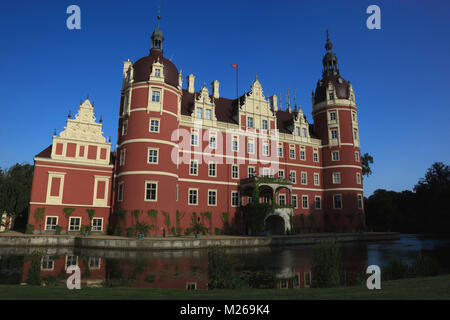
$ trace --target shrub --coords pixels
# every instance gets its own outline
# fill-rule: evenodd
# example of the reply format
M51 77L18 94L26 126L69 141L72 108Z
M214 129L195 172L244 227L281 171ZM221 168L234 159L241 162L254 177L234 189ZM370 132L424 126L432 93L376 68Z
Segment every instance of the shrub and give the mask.
M134 237L134 231L133 227L130 227L126 228L126 236L132 238L130 237Z
M140 233L144 235L142 236L147 236L149 233L149 231L151 228L152 227L145 222L137 222L135 227L136 231L136 233Z
M38 285L40 286L42 281L40 276L41 270L41 255L37 254L38 253L34 253L30 256L31 264L29 271L28 269L27 281L26 279L27 284L32 285Z
M223 234L223 230L219 228L216 227L215 230L215 234L218 235L222 235Z
M403 279L408 277L409 273L409 268L408 264L397 258L392 260L387 263L389 264L383 266L382 269L382 279L385 280L390 280Z
M232 270L232 266L233 264L229 256L226 254L224 249L220 248L214 248L208 252L208 289L233 289L241 287L241 282L238 278L233 275Z
M57 225L56 227L55 234L57 235L61 234L62 228L61 226Z
M411 275L415 277L420 277L435 276L439 274L439 271L440 267L438 262L430 256L420 253L416 258L411 267L410 270Z
M311 273L313 274L311 286L316 288L325 287L336 287L340 285L341 265L341 251L340 247L336 242L332 241L333 242L324 242L314 246L312 250L311 263Z
M27 224L26 229L26 234L33 234L35 228L33 224Z

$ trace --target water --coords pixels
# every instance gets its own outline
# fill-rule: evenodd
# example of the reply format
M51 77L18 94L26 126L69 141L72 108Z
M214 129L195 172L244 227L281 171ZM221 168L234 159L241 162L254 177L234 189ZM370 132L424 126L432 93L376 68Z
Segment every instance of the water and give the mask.
M208 278L208 251L204 249L197 250L143 251L128 251L85 249L74 250L67 248L38 249L34 248L12 248L0 247L0 284L19 284L27 282L31 266L30 254L39 250L41 257L40 262L40 276L49 284L64 284L67 278L66 267L72 264L77 264L81 270L82 286L98 287L103 286L123 286L153 288L206 289ZM343 281L347 285L355 284L369 264L383 266L393 259L399 258L410 264L420 252L428 253L440 263L441 273L450 273L450 239L441 239L404 234L399 241L392 241L361 243L342 243L342 263L345 274ZM279 247L229 248L225 251L233 262L235 273L250 272L263 276L268 273L275 274L277 288L301 288L310 286L312 276L310 262L311 246Z

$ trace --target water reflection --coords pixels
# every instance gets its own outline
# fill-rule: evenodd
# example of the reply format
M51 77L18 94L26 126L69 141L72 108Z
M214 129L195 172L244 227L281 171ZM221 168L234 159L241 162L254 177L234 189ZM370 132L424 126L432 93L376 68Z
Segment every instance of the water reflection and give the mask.
M0 248L0 284L26 283L32 266L30 256L38 250L40 257L40 277L48 285L65 285L67 266L78 265L81 271L81 285L89 287L110 286L126 286L140 288L207 289L208 273L208 250L138 251L128 251L85 249L73 250L66 248L41 249L29 248ZM290 247L274 247L230 248L225 250L232 262L236 274L246 273L259 276L262 280L266 274L275 275L275 281L269 285L281 289L309 287L314 276L311 272L311 263L310 259L312 246L294 246ZM427 251L443 257L442 250L450 253L450 240L422 239L416 236L404 235L401 240L378 243L342 244L342 259L343 273L342 284L353 285L360 279L368 265L375 264L382 266L392 258L400 258L410 263L420 251ZM450 263L440 260L444 272L448 272ZM259 284L256 279L256 287L265 287L263 281Z

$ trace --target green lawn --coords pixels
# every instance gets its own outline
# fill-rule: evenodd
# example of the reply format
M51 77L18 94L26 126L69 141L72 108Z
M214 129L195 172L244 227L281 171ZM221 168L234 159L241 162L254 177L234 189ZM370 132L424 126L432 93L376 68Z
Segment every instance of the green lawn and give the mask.
M160 289L116 288L83 288L79 290L69 290L63 287L49 287L6 285L0 286L0 299L119 299L163 299L167 300L180 299L215 299L219 300L244 299L257 300L272 299L282 299L286 300L297 299L434 299L450 299L450 275L381 282L381 290L369 290L364 286L345 287L321 289L290 289L264 290L260 289L222 290L201 290L195 291Z

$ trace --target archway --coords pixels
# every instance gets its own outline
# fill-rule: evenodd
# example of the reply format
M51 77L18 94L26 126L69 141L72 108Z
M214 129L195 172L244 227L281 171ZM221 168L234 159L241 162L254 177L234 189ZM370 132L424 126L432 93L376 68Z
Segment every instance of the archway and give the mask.
M266 228L268 236L269 235L284 235L285 233L285 222L283 218L281 216L277 215L271 215L266 218L265 223Z

